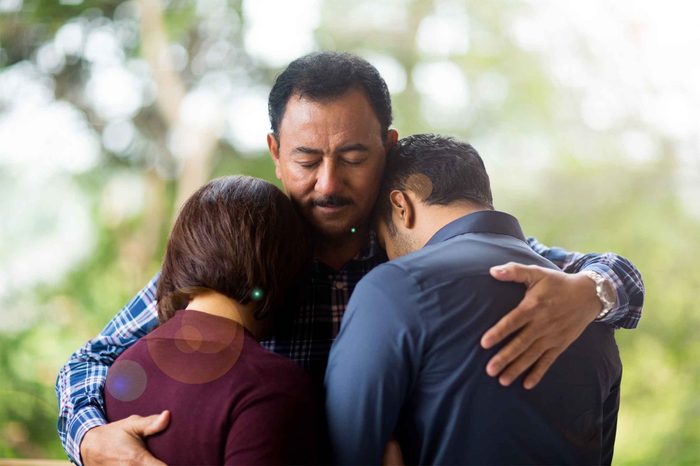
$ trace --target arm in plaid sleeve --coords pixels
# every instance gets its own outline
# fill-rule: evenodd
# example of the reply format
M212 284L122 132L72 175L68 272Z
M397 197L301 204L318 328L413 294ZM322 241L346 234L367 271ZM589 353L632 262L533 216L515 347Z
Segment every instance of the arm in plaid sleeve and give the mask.
M89 341L72 355L64 367L60 370L55 388L59 404L58 432L63 446L71 461L81 464L80 444L86 432L94 427L105 424L103 389L108 369L117 357L130 346L158 325L155 296L158 273L148 283L107 325L97 337Z
M635 328L641 317L645 291L643 281L640 273L634 265L627 259L612 253L594 254L583 254L576 252L570 252L558 247L548 247L540 243L534 237L528 237L528 244L534 251L552 262L568 273L575 273L585 270L591 270L597 272L609 280L613 285L616 291L616 305L605 317L600 320L616 328Z

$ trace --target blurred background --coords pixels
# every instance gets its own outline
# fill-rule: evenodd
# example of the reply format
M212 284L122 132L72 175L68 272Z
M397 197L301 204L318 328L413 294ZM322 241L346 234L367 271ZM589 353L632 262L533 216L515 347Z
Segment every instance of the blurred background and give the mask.
M482 155L491 174L496 207L517 214L527 232L545 243L582 251L614 251L631 259L642 272L648 293L640 327L616 332L625 370L615 464L700 464L700 316L696 299L700 285L700 105L700 3L677 0L561 1L365 0L238 0L160 1L0 0L0 457L65 458L55 428L57 409L53 386L59 369L75 349L96 334L158 269L167 234L179 202L211 177L242 172L276 182L265 144L268 124L266 98L273 80L289 61L312 50L352 50L371 61L386 78L394 100L395 126L402 135L429 131L453 135L471 142Z

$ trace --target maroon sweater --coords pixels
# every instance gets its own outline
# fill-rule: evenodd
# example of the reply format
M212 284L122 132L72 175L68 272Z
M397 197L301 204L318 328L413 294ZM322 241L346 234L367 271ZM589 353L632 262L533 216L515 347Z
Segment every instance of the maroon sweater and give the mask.
M310 464L315 460L314 445L315 420L311 383L304 370L289 360L266 350L240 325L228 319L192 310L183 310L176 313L174 317L137 342L120 356L109 371L104 395L108 421L116 421L134 414L145 416L158 413L165 409L172 411L168 429L146 439L146 445L153 455L169 464Z

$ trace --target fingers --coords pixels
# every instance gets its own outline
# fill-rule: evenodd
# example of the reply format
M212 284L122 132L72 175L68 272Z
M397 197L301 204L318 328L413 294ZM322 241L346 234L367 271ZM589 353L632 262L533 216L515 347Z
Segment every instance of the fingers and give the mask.
M149 416L148 419L151 419L151 421L144 431L144 436L149 436L159 432L163 430L168 426L170 419L170 413L167 409L158 415Z
M165 463L157 459L146 451L139 459L138 464L142 466L167 466Z
M496 345L531 321L531 314L535 308L535 303L526 298L521 301L517 307L512 310L498 321L495 325L485 332L481 340L481 345L484 349L488 349ZM515 338L508 346L517 343ZM504 350L502 349L498 355L502 354Z
M499 383L504 386L508 386L535 363L545 351L542 345L534 344L521 354L510 364L507 367L499 377Z
M400 466L404 465L404 462L400 446L396 440L392 438L387 444L384 453L383 457L382 464L386 466Z
M492 377L494 377L501 373L504 369L508 368L507 374L513 374L514 370L521 367L524 363L523 356L532 357L533 351L537 351L537 347L536 342L537 338L534 332L530 328L526 328L519 333L489 361L486 367L486 373ZM509 385L522 371L522 370L514 377L508 377L504 379L502 374L499 380L503 385ZM530 366L545 350L541 349L530 362ZM504 380L508 380L508 383L503 384ZM527 369L528 365L522 369Z
M145 417L133 415L123 421L127 424L127 429L131 431L135 436L144 437L154 434L161 431L166 428L169 422L170 412L166 410L161 413Z
M532 267L513 262L510 262L503 265L491 267L490 269L490 273L492 277L500 281L508 281L522 283L528 285L532 284L535 280L533 273L534 269Z
M562 351L554 348L545 352L537 361L535 365L526 378L523 384L524 388L529 390L533 388L541 381L543 377Z

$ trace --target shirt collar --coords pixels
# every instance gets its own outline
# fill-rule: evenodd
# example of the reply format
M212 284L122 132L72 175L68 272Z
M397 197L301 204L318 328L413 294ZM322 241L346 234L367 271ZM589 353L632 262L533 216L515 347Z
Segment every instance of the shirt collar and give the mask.
M456 236L469 233L491 233L511 236L526 242L526 240L517 219L509 214L503 212L487 210L472 213L459 218L449 223L436 232L426 244L426 246L443 242Z
M353 258L342 267L341 270L350 265L355 264L364 263L371 260L377 262L384 262L388 260L385 252L379 243L377 235L374 230L370 230L368 236L368 241ZM314 257L313 262L315 267L329 267Z
M366 246L357 254L353 260L357 260L361 261L370 259L374 257L380 253L384 252L379 244L376 234L374 230L370 230L369 235L369 240Z

